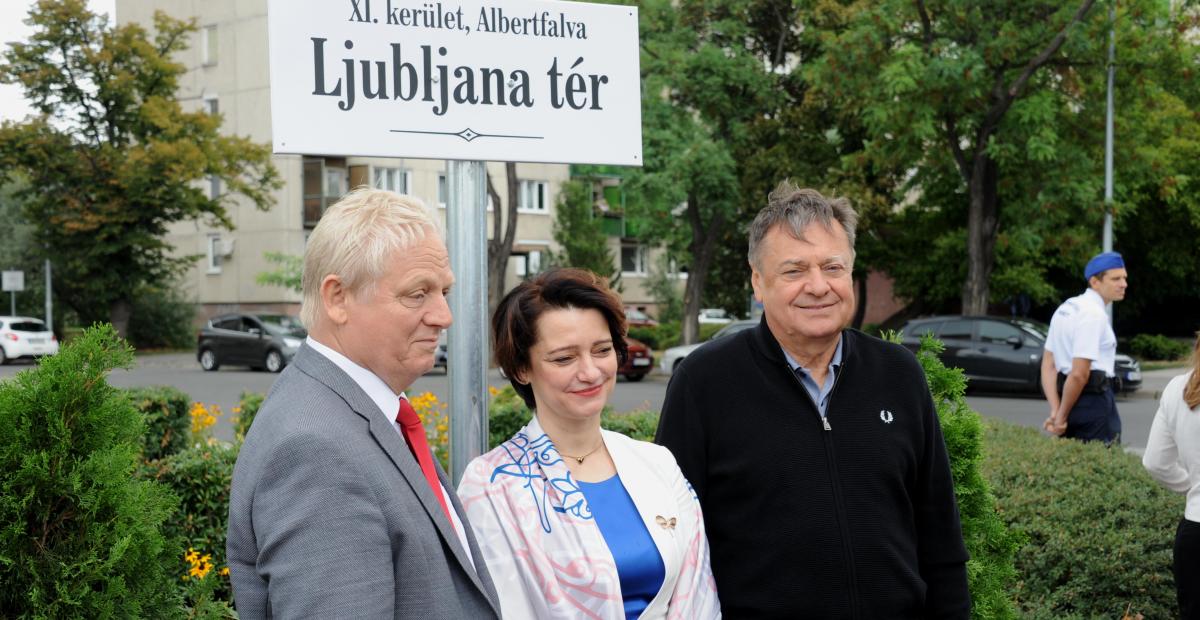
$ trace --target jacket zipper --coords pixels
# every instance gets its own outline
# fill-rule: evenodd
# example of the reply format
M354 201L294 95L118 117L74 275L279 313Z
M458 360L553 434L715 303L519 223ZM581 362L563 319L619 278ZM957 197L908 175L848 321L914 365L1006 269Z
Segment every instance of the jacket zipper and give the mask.
M790 365L785 362L784 366L793 377L809 401L813 403L814 410L821 419L823 427L823 442L832 479L832 487L838 519L838 526L842 537L844 553L846 554L849 582L848 586L852 618L861 618L859 597L857 590L857 573L853 557L853 550L850 544L850 535L846 517L846 511L840 488L840 479L833 451L832 436L828 433L832 430L826 415L821 415L820 408ZM840 369L835 373L834 382L830 390L827 408L832 404L832 397L843 374Z

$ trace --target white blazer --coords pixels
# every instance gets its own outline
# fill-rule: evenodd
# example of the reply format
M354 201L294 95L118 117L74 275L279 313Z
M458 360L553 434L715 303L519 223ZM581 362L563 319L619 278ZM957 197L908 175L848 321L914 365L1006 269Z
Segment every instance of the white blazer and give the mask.
M624 620L624 608L616 565L581 491L536 418L508 441L470 463L458 491L501 600L504 618L570 618L589 617ZM720 618L720 606L709 563L709 552L699 502L668 449L609 431L602 431L603 440L621 478L662 558L665 570L662 587L641 616L645 618Z

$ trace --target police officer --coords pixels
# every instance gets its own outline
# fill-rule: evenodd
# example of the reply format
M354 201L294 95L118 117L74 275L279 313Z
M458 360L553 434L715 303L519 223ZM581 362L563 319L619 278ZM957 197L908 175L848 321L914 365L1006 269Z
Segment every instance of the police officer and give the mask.
M1042 388L1050 406L1050 414L1043 427L1053 434L1085 441L1100 440L1110 444L1119 438L1121 426L1115 403L1113 381L1117 341L1105 305L1124 298L1127 285L1127 274L1122 256L1116 252L1105 252L1094 257L1085 265L1084 276L1090 287L1085 292L1064 302L1052 316L1041 367Z

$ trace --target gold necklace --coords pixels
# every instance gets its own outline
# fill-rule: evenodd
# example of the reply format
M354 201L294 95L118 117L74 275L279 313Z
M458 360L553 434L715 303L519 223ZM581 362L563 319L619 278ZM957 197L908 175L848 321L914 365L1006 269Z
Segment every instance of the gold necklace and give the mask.
M559 451L560 455L564 457L569 458L576 460L578 464L582 464L585 458L593 454L601 448L604 444L602 437L601 440L592 450L581 456L574 456L568 455Z

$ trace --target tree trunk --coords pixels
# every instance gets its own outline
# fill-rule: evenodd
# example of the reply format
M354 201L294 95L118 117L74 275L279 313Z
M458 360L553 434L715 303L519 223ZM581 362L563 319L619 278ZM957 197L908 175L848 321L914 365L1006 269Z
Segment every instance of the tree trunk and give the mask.
M856 329L861 329L865 318L866 309L868 294L868 285L869 273L864 273L856 280L855 310L852 322L852 327Z
M129 300L121 299L111 303L109 316L111 323L121 338L128 338L128 326L131 314L132 307Z
M516 163L506 161L507 200L502 202L494 186L490 173L487 174L487 191L493 206L493 237L488 241L489 307L488 317L492 315L506 292L505 276L515 237L518 213L519 182L516 171ZM507 217L502 217L502 206L507 213Z
M998 213L998 166L989 156L981 152L975 156L969 187L969 203L967 238L968 271L962 294L962 313L966 315L985 315L989 304L990 278L994 265L994 249L999 226Z
M700 210L695 196L691 195L688 199L686 214L691 227L692 239L689 248L692 258L684 294L684 304L681 332L682 344L692 344L699 341L699 313L708 272L714 259L716 242L721 236L725 220L723 214L718 214L706 226L700 216Z

